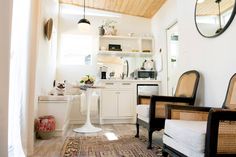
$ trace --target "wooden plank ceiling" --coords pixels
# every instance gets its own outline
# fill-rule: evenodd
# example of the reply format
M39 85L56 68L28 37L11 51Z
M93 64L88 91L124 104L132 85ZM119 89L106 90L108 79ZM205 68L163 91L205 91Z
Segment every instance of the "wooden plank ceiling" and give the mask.
M108 11L125 14L136 16L144 17L147 18L151 18L161 7L165 2L167 0L85 0L85 4L86 8L91 8L95 9ZM60 3L71 4L84 7L83 6L83 0L60 0Z
M215 3L215 0L206 0L202 3L199 3L197 6L197 15L200 16L219 15L217 14L219 14L218 5L219 4ZM236 0L222 0L220 3L221 14L222 13L223 13L233 8L235 1Z

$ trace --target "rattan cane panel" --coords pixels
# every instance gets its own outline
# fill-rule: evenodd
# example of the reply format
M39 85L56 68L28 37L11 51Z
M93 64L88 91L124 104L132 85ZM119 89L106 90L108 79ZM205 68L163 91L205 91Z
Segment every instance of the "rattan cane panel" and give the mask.
M198 121L207 121L208 117L208 112L196 111L182 110L178 110L172 109L171 112L171 119L187 120Z
M217 152L220 154L229 154L236 153L236 122L224 121L226 122L220 122L219 127L218 144Z
M179 80L176 90L175 96L180 97L192 97L193 95L196 79L197 77L195 73L189 73L191 74L186 74L182 76Z
M229 89L227 95L225 104L227 108L232 109L236 109L236 77L232 78L232 79L230 83Z
M150 98L140 98L140 104L146 105L150 105Z
M156 118L165 118L166 116L165 107L166 105L172 103L170 102L156 102L156 106L155 115Z
M232 90L232 91L230 95L231 96L230 101L230 105L229 103L230 109L235 109L236 107L236 84L235 82Z

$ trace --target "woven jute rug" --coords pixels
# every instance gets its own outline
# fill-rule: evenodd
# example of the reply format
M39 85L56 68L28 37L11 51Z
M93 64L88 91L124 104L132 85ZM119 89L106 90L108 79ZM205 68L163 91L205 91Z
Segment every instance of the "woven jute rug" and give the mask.
M153 145L153 149L147 149L147 138L143 136L139 137L141 138L136 138L132 136L122 136L117 139L119 140L114 140L110 141L104 136L94 136L72 137L68 137L65 141L61 151L61 157L162 157L161 149L158 145Z

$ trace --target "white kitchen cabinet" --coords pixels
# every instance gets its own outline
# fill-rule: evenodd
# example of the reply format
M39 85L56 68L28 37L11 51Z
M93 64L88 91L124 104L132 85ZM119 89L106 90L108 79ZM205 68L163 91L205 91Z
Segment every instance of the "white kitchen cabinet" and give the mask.
M135 87L130 83L111 83L107 85L106 84L104 89L102 89L101 94L101 116L100 114L101 119L101 123L106 123L106 122L111 123L118 122L116 123L123 122L121 123L128 122L126 123L134 122L135 116L135 105L136 107L135 100Z
M111 90L104 90L102 91L101 106L102 104L101 109L101 114L102 118L116 118L118 114L117 115L118 98L117 91Z
M134 93L130 90L120 90L118 93L118 116L121 117L132 117L134 113L134 107L133 103Z
M143 85L150 85L157 84L158 86L158 91L160 88L161 82L157 80L100 80L98 84L105 88L101 88L100 107L100 122L101 124L108 123L106 124L119 123L135 123L136 121L136 111L138 86Z

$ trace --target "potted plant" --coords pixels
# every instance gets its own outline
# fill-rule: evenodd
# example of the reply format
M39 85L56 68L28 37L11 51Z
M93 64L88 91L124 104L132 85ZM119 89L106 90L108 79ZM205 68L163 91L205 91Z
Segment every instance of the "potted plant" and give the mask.
M113 20L107 19L103 21L103 25L102 26L105 31L105 35L116 35L117 31L117 28L116 30L115 25L117 22Z
M93 85L95 80L95 78L93 76L87 75L83 77L82 77L80 81L80 83L84 83L88 85Z

